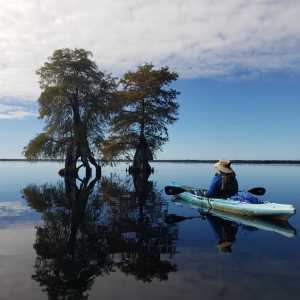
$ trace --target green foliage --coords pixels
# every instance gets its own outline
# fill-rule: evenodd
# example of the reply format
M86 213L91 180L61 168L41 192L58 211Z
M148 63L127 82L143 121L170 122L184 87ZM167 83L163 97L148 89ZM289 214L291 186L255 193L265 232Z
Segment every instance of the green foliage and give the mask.
M86 143L94 151L99 150L99 145L103 142L105 125L107 121L108 113L108 104L116 87L115 79L105 74L99 70L96 64L91 58L91 52L81 49L61 49L55 51L49 59L37 72L40 78L39 82L41 90L41 94L39 98L39 117L45 120L45 131L30 142L23 152L27 158L44 157L61 157L66 151L66 146L72 143L75 145L82 143Z
M174 123L177 119L179 106L176 100L178 93L175 89L170 88L170 84L177 80L178 74L170 71L168 67L163 67L155 70L153 64L145 64L138 67L135 72L127 72L120 82L121 88L113 99L111 108L114 113L111 122L110 136L103 146L102 150L106 159L111 159L123 156L130 156L137 146L139 141L139 137L143 134L152 152L158 150L168 139L168 132L167 125Z
M35 138L30 141L28 145L24 148L24 154L27 159L32 160L44 158L63 158L65 151L65 140L63 139L56 141L53 139L47 133L43 132L43 133L38 134Z

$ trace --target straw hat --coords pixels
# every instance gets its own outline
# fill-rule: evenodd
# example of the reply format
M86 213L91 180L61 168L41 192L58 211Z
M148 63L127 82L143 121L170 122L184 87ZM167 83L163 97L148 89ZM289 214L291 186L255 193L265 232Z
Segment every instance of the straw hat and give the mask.
M231 164L232 163L228 160L220 160L216 163L215 163L214 167L218 170L224 173L228 173L227 174L233 173L233 171L230 166Z

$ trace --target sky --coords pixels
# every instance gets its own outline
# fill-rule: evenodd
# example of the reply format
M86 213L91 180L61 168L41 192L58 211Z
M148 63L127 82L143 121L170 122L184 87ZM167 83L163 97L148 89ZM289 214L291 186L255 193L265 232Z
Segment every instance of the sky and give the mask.
M180 75L174 87L181 93L178 99L180 105L179 120L169 128L170 140L156 156L163 159L300 159L300 84L300 28L299 24L300 0L229 0L225 1L203 0L85 0L0 0L0 158L22 158L22 148L44 127L42 121L37 118L37 100L40 93L36 71L56 49L68 47L73 48L82 48L92 51L100 69L115 76L119 76L145 62L151 62L158 67L167 65Z

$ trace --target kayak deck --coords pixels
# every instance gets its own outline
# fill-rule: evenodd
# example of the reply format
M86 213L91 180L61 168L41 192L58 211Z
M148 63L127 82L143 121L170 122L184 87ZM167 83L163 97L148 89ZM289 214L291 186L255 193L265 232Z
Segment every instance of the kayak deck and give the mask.
M202 195L193 194L192 192L186 191L179 194L178 195L181 199L192 204L196 204L209 209L213 209L217 210L245 216L255 216L270 217L285 220L296 213L294 206L289 204L282 204L267 202L256 204L240 201L233 200L230 198L226 199L214 198L209 198Z

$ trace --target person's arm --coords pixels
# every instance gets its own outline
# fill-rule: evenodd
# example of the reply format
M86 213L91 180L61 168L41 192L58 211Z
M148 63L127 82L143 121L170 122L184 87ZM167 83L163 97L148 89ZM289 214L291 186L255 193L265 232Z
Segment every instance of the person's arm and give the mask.
M207 197L212 197L218 194L218 193L220 189L220 177L217 173L213 178L211 182L210 186L206 194Z

